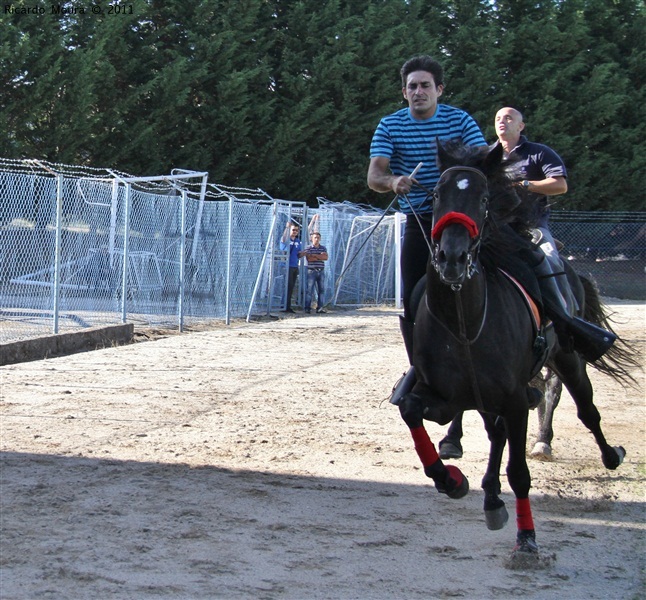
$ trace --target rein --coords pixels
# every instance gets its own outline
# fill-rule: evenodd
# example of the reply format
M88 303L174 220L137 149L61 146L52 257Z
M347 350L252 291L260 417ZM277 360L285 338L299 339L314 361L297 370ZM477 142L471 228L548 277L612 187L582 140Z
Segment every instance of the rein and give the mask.
M452 285L451 287L455 294L456 307L458 318L459 332L457 336L441 321L432 313L428 304L428 296L425 297L426 308L430 316L453 336L465 350L470 382L474 396L477 409L481 412L485 410L476 375L470 347L480 338L488 315L488 290L486 278L484 278L484 302L482 318L479 328L474 338L468 339L461 295L461 285ZM466 228L472 241L469 251L469 265L466 278L471 279L475 271L475 259L473 258L479 249L481 230L472 218L463 213L451 211L439 219L433 226L431 234L432 248L432 261L437 271L436 252L441 236L446 227L451 224L460 224ZM437 188L446 174L452 171L465 171L472 172L483 178L488 190L488 182L484 173L476 168L461 166L456 166L448 169L443 172L434 191L437 195ZM486 223L488 212L482 224Z
M459 335L456 336L431 310L428 303L428 295L424 295L426 309L431 318L447 331L465 350L466 355L470 382L474 396L477 410L485 413L485 409L480 392L471 352L471 346L479 339L484 327L488 313L488 289L485 277L484 282L485 295L482 319L477 333L474 338L468 339L466 332L466 327L460 289L454 290L455 294L456 307L458 315Z

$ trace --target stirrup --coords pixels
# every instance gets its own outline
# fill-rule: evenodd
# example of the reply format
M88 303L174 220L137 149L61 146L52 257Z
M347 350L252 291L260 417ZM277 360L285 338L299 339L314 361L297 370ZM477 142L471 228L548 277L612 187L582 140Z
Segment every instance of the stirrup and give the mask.
M415 370L413 366L410 366L406 373L399 379L393 388L389 401L391 404L398 405L404 396L412 390L416 382Z

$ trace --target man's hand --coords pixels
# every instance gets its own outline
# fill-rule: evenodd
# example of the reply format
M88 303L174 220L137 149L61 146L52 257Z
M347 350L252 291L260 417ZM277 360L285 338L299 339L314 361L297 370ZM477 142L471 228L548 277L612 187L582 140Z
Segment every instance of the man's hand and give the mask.
M409 193L415 183L417 183L415 180L408 176L400 176L396 177L393 177L391 184L391 188L394 193L398 195L405 195Z

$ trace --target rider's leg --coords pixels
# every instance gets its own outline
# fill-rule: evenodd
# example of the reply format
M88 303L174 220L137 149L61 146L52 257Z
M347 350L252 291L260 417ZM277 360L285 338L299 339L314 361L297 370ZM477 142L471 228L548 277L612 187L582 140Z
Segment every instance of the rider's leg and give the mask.
M577 351L586 361L591 362L600 358L612 345L617 338L614 334L598 326L577 317L571 317L568 313L565 301L556 283L554 275L547 259L543 255L533 268L537 277L541 292L546 314L553 322L562 349L568 352Z
M559 254L556 243L551 233L547 227L539 227L541 238L538 244L548 261L555 278L556 283L566 305L568 312L577 312L579 308L578 302L575 298L565 272L565 268L562 260Z
M403 396L411 391L416 382L416 378L413 365L413 332L416 307L411 306L411 296L418 281L425 275L429 254L429 250L424 231L420 228L419 224L413 215L409 215L406 222L401 261L403 288L404 315L399 317L400 321L400 329L406 349L410 366L406 373L395 385L391 394L390 402L397 405ZM424 225L424 219L420 219Z
M412 365L413 357L413 335L414 323L406 319L403 315L399 315L400 329L406 349L410 365L407 371L398 381L393 388L390 399L391 404L398 405L404 395L411 391L416 382L415 370Z

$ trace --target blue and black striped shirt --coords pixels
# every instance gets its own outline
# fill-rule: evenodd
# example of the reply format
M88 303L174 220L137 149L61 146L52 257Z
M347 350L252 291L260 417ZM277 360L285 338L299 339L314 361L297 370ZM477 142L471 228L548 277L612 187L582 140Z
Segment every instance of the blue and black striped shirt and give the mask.
M424 164L415 178L428 189L433 189L438 181L440 173L436 165L436 137L443 140L458 139L469 146L487 146L484 137L475 121L468 113L448 105L439 104L434 116L426 120L418 120L413 118L408 107L386 116L380 122L373 136L370 151L370 157L386 157L390 159L389 168L394 175L410 175L420 161ZM428 213L433 209L430 200L426 202L427 192L415 185L407 197L417 213ZM406 199L399 197L399 209L406 214L413 214Z

